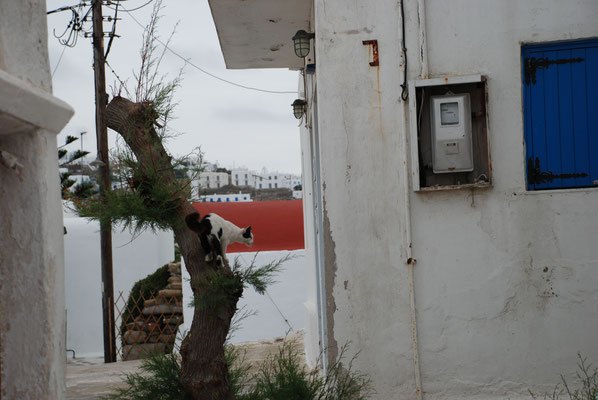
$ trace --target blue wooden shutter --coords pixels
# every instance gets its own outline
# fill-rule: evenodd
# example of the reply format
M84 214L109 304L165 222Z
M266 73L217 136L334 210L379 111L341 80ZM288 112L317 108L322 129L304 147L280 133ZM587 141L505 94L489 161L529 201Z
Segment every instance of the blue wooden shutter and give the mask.
M522 46L522 70L524 90L524 121L527 173L527 186L529 190L588 187L598 187L598 39L567 42L528 45Z

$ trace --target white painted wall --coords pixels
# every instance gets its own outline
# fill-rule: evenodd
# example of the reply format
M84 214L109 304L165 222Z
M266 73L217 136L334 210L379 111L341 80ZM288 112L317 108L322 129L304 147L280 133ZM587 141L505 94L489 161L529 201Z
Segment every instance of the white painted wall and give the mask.
M0 0L0 151L10 154L20 166L18 172L0 163L0 298L0 399L41 399L56 400L64 398L65 378L64 286L63 253L61 228L62 224L56 136L74 113L71 107L52 96L50 70L48 65L45 2L41 0L25 0L17 2Z
M77 357L91 357L103 355L103 329L101 296L101 266L99 224L65 213L64 224L68 232L64 237L67 328L67 349L75 351ZM152 273L158 268L174 259L174 240L171 232L159 232L155 234L149 231L134 237L127 231L122 232L119 228L113 228L112 238L113 246L113 273L115 301L120 291L124 292L125 302L134 283ZM125 303L120 299L119 304L121 309Z
M257 314L246 319L241 323L240 328L231 339L231 343L268 339L283 336L288 332L294 332L306 328L307 268L304 250L278 251L255 253L231 253L226 255L231 262L237 257L243 266L249 266L254 256L256 256L255 266L262 266L291 254L293 258L283 264L283 270L275 278L276 282L268 287L267 294L260 295L251 288L245 289L243 295L238 304L238 310L244 307L248 311L257 311ZM190 329L193 316L192 296L187 269L182 268L183 280L184 311L185 329Z
M525 191L520 59L520 44L598 36L598 3L592 0L556 1L425 0L430 76L481 74L488 75L489 109L489 135L493 172L493 187L485 191L465 190L429 193L405 192L404 163L409 163L405 141L409 126L406 105L400 99L402 77L400 3L392 0L367 1L315 0L315 19L320 155L303 140L304 174L307 160L320 159L324 207L322 211L330 355L334 356L334 347L351 340L353 351L362 351L355 366L371 375L378 399L416 398L407 267L407 220L411 218L413 255L416 259L415 286L422 383L426 399L472 398L528 398L527 389L547 390L559 381L559 373L573 373L578 350L597 363L598 309L598 246L598 189L583 189L530 193ZM405 1L409 80L420 77L420 58L418 1ZM378 39L381 67L370 67L371 49L362 40ZM310 208L314 196L304 184L305 208ZM404 208L407 194L412 209ZM307 235L315 234L306 224Z

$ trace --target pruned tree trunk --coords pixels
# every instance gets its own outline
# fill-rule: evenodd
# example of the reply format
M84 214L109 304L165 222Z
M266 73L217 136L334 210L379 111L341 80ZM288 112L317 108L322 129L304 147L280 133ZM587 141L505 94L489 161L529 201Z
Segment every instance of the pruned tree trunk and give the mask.
M241 291L228 296L229 300L216 309L199 307L195 307L194 316L191 327L181 346L182 366L182 383L194 399L209 400L230 400L235 398L231 390L224 352L224 345ZM108 105L106 111L107 126L121 135L134 154L148 176L157 174L161 184L174 184L176 178L170 157L163 147L161 140L154 128L155 116L150 104L133 102L121 97L115 97ZM196 234L187 228L184 222L187 214L196 211L187 200L185 194L181 193L176 200L176 214L181 223L172 226L176 242L179 246L191 279L191 286L195 296L205 291L209 284L205 278L215 268L204 261L205 255ZM229 266L224 264L224 273L233 276Z

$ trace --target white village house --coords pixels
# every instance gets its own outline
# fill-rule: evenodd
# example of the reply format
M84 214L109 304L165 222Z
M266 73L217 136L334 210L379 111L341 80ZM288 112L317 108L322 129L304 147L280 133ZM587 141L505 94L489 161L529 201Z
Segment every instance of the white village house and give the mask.
M312 363L319 349L327 349L328 360L334 359L340 346L350 341L352 351L361 351L355 367L371 376L377 399L502 399L529 398L528 389L538 392L551 391L562 373L569 377L575 371L578 351L594 363L598 362L598 127L598 3L594 0L549 1L431 0L304 0L209 0L227 68L290 68L300 70L300 96L306 103L301 132L307 260L311 265L307 350ZM312 34L307 58L294 55L292 38L300 29Z

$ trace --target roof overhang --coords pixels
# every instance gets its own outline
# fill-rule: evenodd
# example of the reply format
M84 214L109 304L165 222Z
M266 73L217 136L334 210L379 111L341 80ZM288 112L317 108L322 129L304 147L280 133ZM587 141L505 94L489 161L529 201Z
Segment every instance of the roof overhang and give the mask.
M209 0L209 2L227 69L277 68L286 68L297 69L304 67L304 60L294 54L292 37L300 29L311 31L311 17L313 0Z

